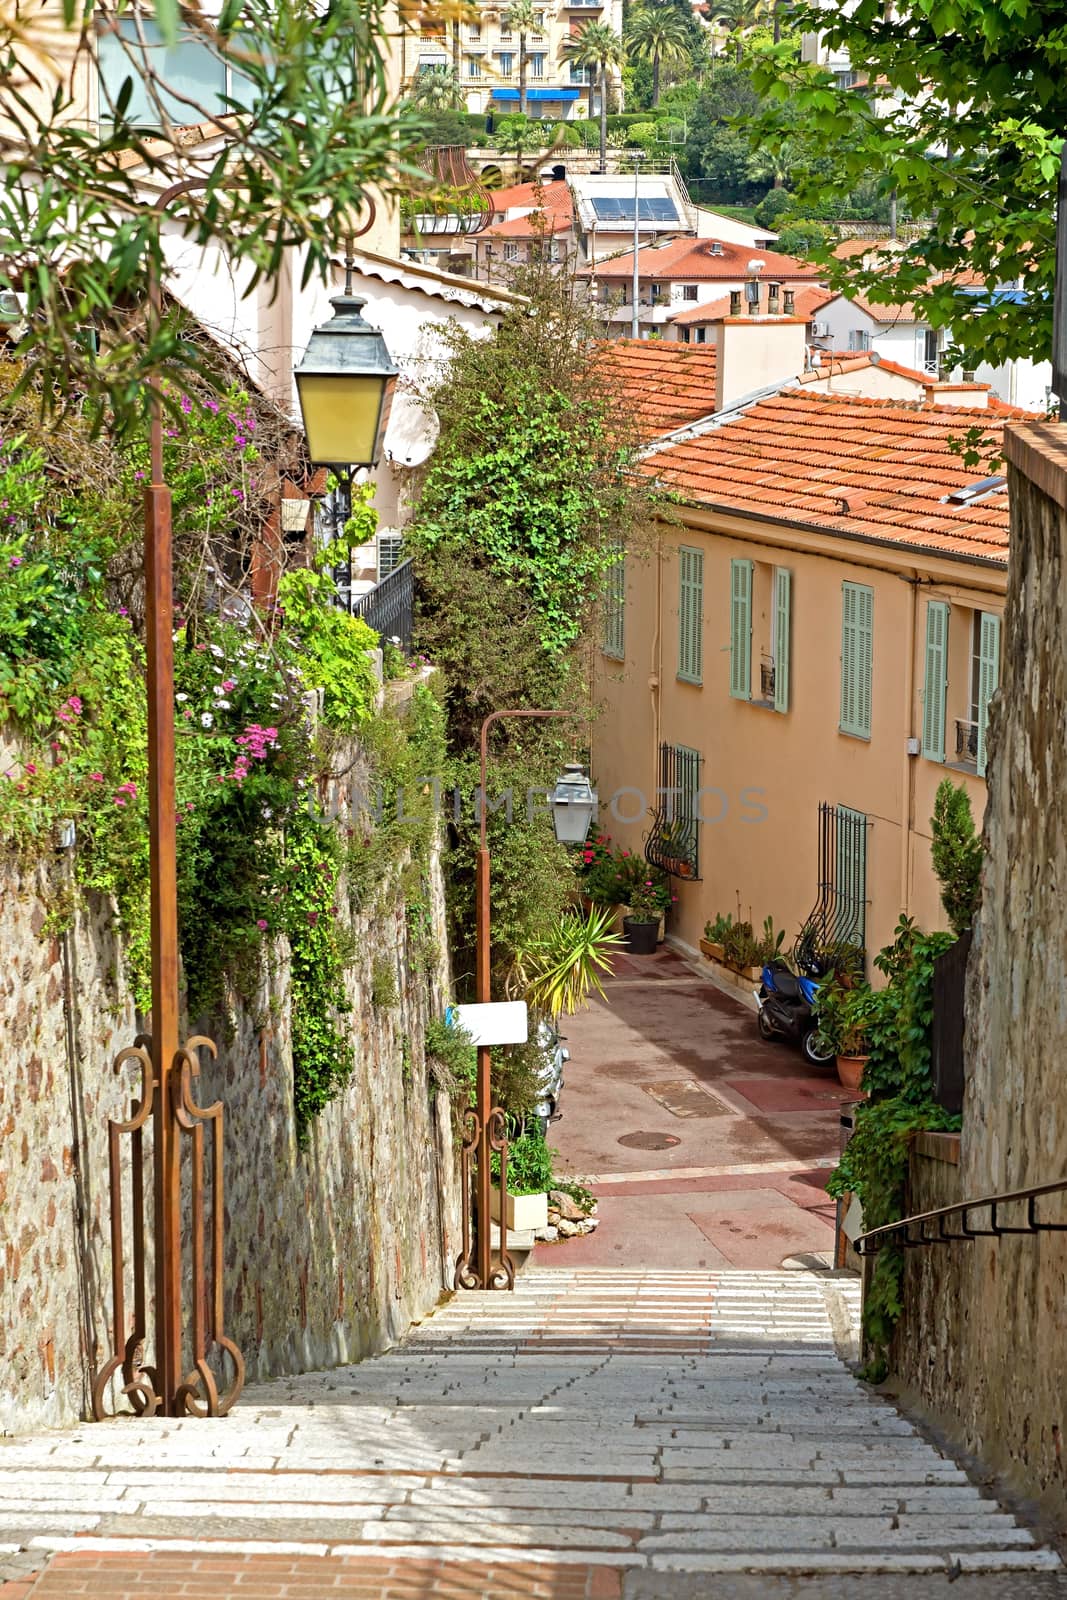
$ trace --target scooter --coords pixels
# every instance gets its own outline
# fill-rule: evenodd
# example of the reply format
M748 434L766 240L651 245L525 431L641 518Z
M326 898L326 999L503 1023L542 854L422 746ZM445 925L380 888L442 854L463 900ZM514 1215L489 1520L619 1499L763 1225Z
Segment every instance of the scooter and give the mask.
M754 992L758 1007L758 1025L761 1036L766 1039L781 1037L799 1045L806 1060L813 1066L826 1067L835 1063L835 1053L824 1042L815 1017L817 977L794 974L784 960L774 959L762 968L760 989Z

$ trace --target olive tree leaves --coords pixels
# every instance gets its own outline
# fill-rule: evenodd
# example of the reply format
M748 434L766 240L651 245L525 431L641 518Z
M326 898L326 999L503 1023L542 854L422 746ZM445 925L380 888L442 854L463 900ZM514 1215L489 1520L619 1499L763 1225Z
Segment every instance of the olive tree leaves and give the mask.
M149 278L163 269L162 229L179 232L194 245L222 244L245 294L278 279L288 251L298 250L303 281L324 276L341 241L414 176L413 150L421 129L416 112L392 104L385 0L228 0L216 20L168 0L156 0L154 13L130 4L105 20L67 0L67 30L30 31L10 7L0 10L0 288L18 292L25 310L17 353L24 363L22 387L36 385L46 408L88 407L97 425L124 428L140 418L148 374L178 375L198 365L197 349L182 338L177 316L144 317ZM202 99L173 71L164 79L168 38L196 48L215 62L226 91ZM152 204L175 180L195 176L203 184L160 218ZM96 53L103 33L128 64L129 73L96 74ZM99 80L99 106L85 87Z

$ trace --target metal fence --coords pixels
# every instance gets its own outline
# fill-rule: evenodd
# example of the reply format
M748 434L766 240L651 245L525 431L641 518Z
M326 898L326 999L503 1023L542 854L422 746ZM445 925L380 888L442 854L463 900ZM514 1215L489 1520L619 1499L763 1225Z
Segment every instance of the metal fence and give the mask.
M355 602L352 613L361 618L382 637L383 642L393 642L406 652L410 652L413 632L414 592L413 566L410 559L401 563L378 584Z

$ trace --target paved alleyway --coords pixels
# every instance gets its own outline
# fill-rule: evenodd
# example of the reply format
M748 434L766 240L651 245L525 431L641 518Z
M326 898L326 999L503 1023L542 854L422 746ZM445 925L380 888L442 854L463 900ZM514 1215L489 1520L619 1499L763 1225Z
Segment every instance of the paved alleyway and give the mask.
M864 1577L863 1600L1063 1597L1057 1560L882 1401L855 1382L834 1352L855 1287L807 1273L580 1273L534 1269L521 1276L514 1295L457 1296L397 1350L353 1368L257 1387L229 1419L118 1423L0 1443L0 1541L52 1563L31 1582L0 1589L3 1600L66 1600L89 1595L131 1600L172 1595L207 1600L334 1596L341 1600L632 1600L853 1595L857 1574L889 1573L885 1587ZM795 1587L794 1576L814 1573L817 1588Z
M826 1256L833 1250L834 1206L824 1187L840 1147L840 1105L847 1097L833 1071L814 1073L794 1047L760 1039L754 1014L738 995L724 993L665 946L653 957L617 956L604 994L565 1024L572 1056L562 1100L563 1117L549 1133L568 1172L595 1180L601 1223L595 1235L565 1243L560 1256L568 1266L779 1268L788 1257ZM552 1264L555 1255L542 1249L541 1263Z

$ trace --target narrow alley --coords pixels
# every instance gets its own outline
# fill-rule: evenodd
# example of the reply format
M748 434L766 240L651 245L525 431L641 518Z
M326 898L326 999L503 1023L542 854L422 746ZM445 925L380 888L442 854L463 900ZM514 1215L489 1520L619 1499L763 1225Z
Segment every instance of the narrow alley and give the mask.
M666 953L640 967L623 956L606 996L570 1027L573 1058L557 1135L570 1168L596 1178L602 1219L596 1235L538 1249L510 1293L453 1295L391 1352L356 1366L253 1386L227 1419L125 1420L0 1442L0 1600L148 1599L279 1600L678 1600L852 1596L862 1576L864 1600L943 1596L948 1600L1067 1600L1060 1559L892 1406L850 1373L860 1292L856 1277L825 1271L833 1236L823 1185L836 1143L840 1091L832 1080L813 1081L796 1054L759 1042L749 1012Z

